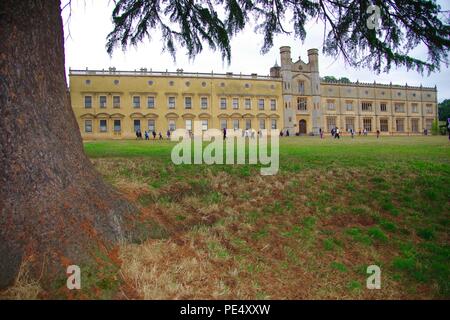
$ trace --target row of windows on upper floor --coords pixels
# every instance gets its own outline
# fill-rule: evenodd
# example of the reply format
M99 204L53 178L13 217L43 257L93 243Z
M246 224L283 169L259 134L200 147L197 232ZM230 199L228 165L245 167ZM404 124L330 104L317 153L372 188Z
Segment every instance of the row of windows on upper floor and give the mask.
M378 122L375 122L375 129L373 125L374 123L373 118L362 118L362 128L368 132L374 131L374 129L379 130L382 132L389 132L389 118L382 118L378 119ZM407 123L404 118L397 118L392 121L392 130L398 132L405 132L406 130L405 123ZM345 117L345 130L348 131L352 130L356 130L354 117ZM409 124L410 131L418 134L419 130L420 119L410 119ZM337 126L337 118L328 116L326 119L326 128L330 131ZM425 119L424 128L431 130L432 124L435 119Z
M244 83L243 86L244 88L248 89L252 87L252 83ZM151 86L155 85L155 81L153 80L148 80L147 83L150 87ZM175 86L175 81L171 80L167 82L169 86ZM86 78L85 83L87 85L91 85L93 80L87 79ZM119 85L121 80L115 79L114 78L113 83L115 85ZM185 83L184 83L186 87L190 87L192 83L190 82L192 81L185 81ZM207 87L208 83L206 81L202 81L201 84L202 87ZM226 87L226 83L224 82L220 82L219 85L221 87ZM271 84L269 89L275 89L275 84Z
M297 99L297 109L301 111L308 111L307 98L299 97ZM361 104L361 111L370 112L374 111L375 107L375 103L368 101L362 101ZM394 102L394 111L400 113L404 113L407 107L406 107L405 103ZM332 111L336 110L336 102L333 100L327 100L326 105L327 110ZM354 111L355 106L353 101L345 101L345 111ZM411 113L419 113L420 108L419 103L411 103ZM379 105L379 112L388 112L388 104L382 101ZM433 114L433 104L425 104L424 109L427 114ZM286 109L288 106L286 104Z
M98 119L98 130L100 133L104 133L108 132L108 119ZM151 132L157 132L157 123L156 119L147 119L147 127L143 130ZM84 133L93 133L93 119L86 119L84 122ZM113 132L117 133L122 131L122 119L113 119ZM143 131L142 122L140 119L133 119L133 128L134 132ZM168 126L167 130L172 131L176 130L176 121L172 119L168 119ZM191 131L193 128L193 120L189 119L185 119L185 129ZM240 119L232 119L231 122L232 128L236 130L240 128ZM251 130L253 124L251 119L244 119L245 130ZM209 122L206 118L201 121L201 127L204 131L208 130ZM266 129L266 119L259 119L258 124L260 130ZM220 119L220 129L228 128L228 119ZM278 126L277 119L270 119L270 123L271 129L277 129Z
M305 94L305 81L297 81L297 92L302 95ZM289 89L291 88L290 83L285 81L284 85L284 89L288 90ZM347 88L346 91L347 93L351 93L356 89L348 88ZM396 95L400 97L404 94L400 91L397 91ZM367 97L369 94L369 90L364 90L364 93ZM330 94L334 91L331 87L327 90ZM385 91L380 91L381 95L384 96L387 94ZM415 92L413 92L411 96L416 97L419 95ZM431 94L427 92L426 96L431 99Z
M176 105L176 97L170 95L167 100L167 105L168 109L175 109ZM156 101L154 96L147 96L147 108L152 109L156 108ZM88 95L84 97L84 108L92 108L93 104L93 97ZM141 108L141 96L133 96L132 103L133 108L137 109ZM192 109L193 105L192 97L186 96L184 99L184 109ZM208 109L209 101L208 97L200 97L200 109ZM99 96L99 108L107 108L107 96ZM120 108L121 102L120 96L113 96L113 108ZM236 110L240 108L240 98L232 98L232 109ZM251 110L252 104L252 100L249 98L244 98L244 106L245 110ZM220 98L220 109L223 110L227 109L228 99L226 98ZM266 99L260 98L258 100L258 110L265 110ZM277 103L276 99L270 99L270 111L276 111L277 107Z

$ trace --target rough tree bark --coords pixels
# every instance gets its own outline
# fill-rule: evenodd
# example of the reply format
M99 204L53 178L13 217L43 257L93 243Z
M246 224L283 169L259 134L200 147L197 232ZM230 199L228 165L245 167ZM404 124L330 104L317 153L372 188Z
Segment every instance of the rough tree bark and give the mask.
M78 264L90 258L90 249L98 244L108 244L123 238L127 232L124 224L128 216L135 212L135 208L119 196L113 188L104 183L84 153L78 126L71 108L65 75L64 60L64 39L60 5L60 0L0 0L0 7L0 289L13 283L22 259L31 259L33 273L56 276L65 274L62 261Z

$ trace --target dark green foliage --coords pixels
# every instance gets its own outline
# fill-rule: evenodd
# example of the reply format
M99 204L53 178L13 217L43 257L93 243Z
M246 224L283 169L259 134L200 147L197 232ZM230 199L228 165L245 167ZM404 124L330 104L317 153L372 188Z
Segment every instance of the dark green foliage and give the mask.
M332 76L324 76L322 80L326 82L338 82L338 79L336 77Z
M333 76L324 76L322 79L323 81L328 82L336 82L345 83L349 83L351 82L349 78L345 77L340 77L339 79Z
M446 121L446 125L447 123L447 119L449 119L450 117L450 99L445 99L445 100L438 104L438 108L439 120L442 121Z
M393 65L430 72L439 70L441 62L447 63L450 44L450 29L448 18L435 1L421 0L414 1L404 0L386 0L364 1L342 0L338 1L326 0L214 0L118 0L112 14L114 29L108 36L107 49L110 54L117 45L125 49L129 44L136 45L145 38L150 38L154 29L161 31L164 41L164 50L168 50L174 58L177 43L186 48L191 59L203 50L203 43L207 43L209 47L222 53L222 57L230 62L231 57L230 38L244 29L248 22L255 26L255 31L263 35L262 53L268 52L273 45L273 39L278 34L290 34L303 41L306 36L305 24L309 21L315 19L321 20L325 27L323 51L326 55L337 56L342 55L352 67L368 67L377 72L388 71ZM373 11L368 10L372 3L380 8L380 29L368 29L367 21L373 16ZM424 61L408 54L420 44L424 44L428 52L428 60ZM286 15L292 15L290 27L285 19ZM349 79L341 78L341 82Z

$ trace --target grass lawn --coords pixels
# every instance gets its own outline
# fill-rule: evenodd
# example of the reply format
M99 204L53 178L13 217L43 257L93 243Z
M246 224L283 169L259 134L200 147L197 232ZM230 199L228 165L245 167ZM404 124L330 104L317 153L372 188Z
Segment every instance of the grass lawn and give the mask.
M354 299L450 298L450 144L447 137L423 137L368 137L344 138L339 141L306 137L282 138L280 142L280 170L276 176L260 176L259 167L252 165L174 165L170 160L170 153L174 143L163 141L93 141L85 143L85 149L98 171L126 197L141 209L139 220L149 239L121 246L118 253L122 262L117 274L125 297L152 299ZM381 267L381 290L366 290L367 268L370 264ZM92 286L100 288L101 296L117 286L103 286L93 281Z

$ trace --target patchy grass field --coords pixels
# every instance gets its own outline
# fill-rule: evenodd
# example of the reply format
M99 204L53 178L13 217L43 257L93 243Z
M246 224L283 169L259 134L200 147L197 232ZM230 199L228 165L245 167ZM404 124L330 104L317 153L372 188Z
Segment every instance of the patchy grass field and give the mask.
M450 298L450 144L445 137L369 137L345 138L340 140L292 137L280 139L280 170L276 176L260 176L258 167L246 165L173 165L169 158L173 143L156 141L94 141L85 143L85 150L103 176L141 209L141 226L150 238L139 243L121 246L119 255L122 262L117 278L121 279L121 297L153 299L419 299ZM381 290L366 290L367 266L375 264L381 267Z

